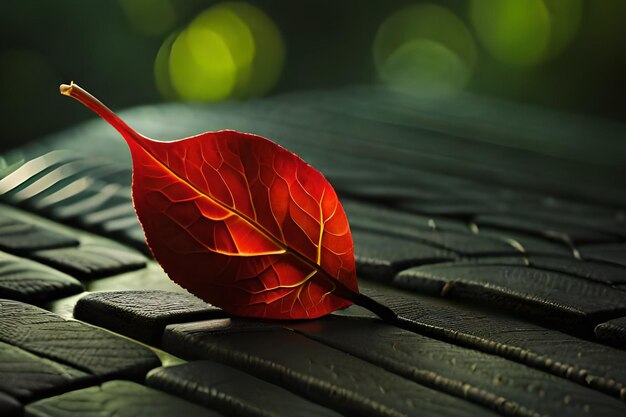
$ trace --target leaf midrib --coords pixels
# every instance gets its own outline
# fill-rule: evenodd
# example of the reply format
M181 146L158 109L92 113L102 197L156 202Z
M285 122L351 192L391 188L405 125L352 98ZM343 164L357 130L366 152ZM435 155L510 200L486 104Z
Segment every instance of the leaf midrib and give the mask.
M331 276L328 272L323 269L321 265L310 260L305 256L285 243L277 239L267 230L261 225L256 222L234 208L230 207L213 197L203 192L187 179L180 175L161 161L148 149L137 141L136 142L143 151L156 163L164 170L186 185L193 189L197 194L213 203L237 216L278 247L283 249L286 253L290 253L302 262L319 272L319 274L333 285L332 293L336 288L335 283L339 281ZM166 142L159 142L145 137L146 140L158 143L168 143ZM323 222L320 225L320 234L323 233ZM313 274L309 279L313 279L317 274ZM306 280L301 285L309 281ZM181 139L183 142L185 139Z

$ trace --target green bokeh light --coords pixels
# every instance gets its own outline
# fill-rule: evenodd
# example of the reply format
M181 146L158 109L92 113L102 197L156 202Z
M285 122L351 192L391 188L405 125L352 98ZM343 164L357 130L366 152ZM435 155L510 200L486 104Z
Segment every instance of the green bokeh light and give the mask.
M504 63L514 66L531 66L539 62L547 51L550 35L550 16L543 0L470 0L470 19L475 27L478 38L489 52L497 59Z
M551 58L558 55L571 43L578 31L582 17L583 7L582 0L543 0L551 16L551 33L550 40L546 54L546 58Z
M231 61L224 67L234 73L234 84L229 95L233 97L243 97L250 78L252 64L255 54L255 42L249 27L232 9L232 3L226 3L205 11L193 20L188 29L191 42L191 48L197 60L227 60ZM218 55L211 57L211 45L202 43L203 36L206 32L217 35L224 44L226 48L225 52L229 57Z
M452 95L462 90L469 78L471 71L462 59L450 49L438 42L428 39L421 38L409 42L402 45L391 54L381 69L380 77L382 81L392 89L403 92L413 92L423 97L443 97Z
M235 85L237 69L227 44L220 35L208 29L197 29L193 31L186 29L178 35L172 46L169 61L169 69L172 86L180 98L193 101L218 101L229 97Z
M380 79L391 88L422 96L447 96L461 91L471 77L476 60L476 47L470 32L459 18L448 10L440 6L431 4L419 4L409 6L393 14L383 22L376 35L373 52L375 65Z
M282 71L285 57L285 49L283 40L277 27L267 15L255 7L247 3L240 2L236 3L228 3L223 7L227 7L238 15L247 26L252 34L256 48L252 64L252 69L247 87L247 95L252 96L263 95L272 89L279 79Z
M582 14L582 0L471 0L469 8L470 19L475 29L479 39L492 56L506 64L518 67L530 67L559 54L572 40L577 32Z
M263 94L270 90L278 80L282 69L284 58L284 44L276 26L264 13L255 7L243 2L226 2L207 9L195 18L186 29L181 32L172 40L172 36L165 41L158 53L155 62L155 77L159 90L165 98L173 96L184 100L203 101L218 101L230 98L242 98Z
M163 97L167 99L175 99L177 96L171 82L169 67L169 60L172 46L178 35L178 32L174 32L168 36L159 49L155 58L154 71L155 82L158 90Z

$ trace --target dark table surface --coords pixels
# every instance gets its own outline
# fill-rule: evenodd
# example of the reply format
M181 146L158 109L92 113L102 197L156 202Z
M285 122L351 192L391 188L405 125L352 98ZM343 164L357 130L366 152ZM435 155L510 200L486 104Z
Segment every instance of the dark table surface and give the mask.
M175 104L139 107L121 113L128 123L146 135L165 140L226 128L252 132L274 139L322 171L337 189L351 224L361 291L391 309L397 317L386 323L358 306L316 320L275 322L231 317L185 292L169 280L150 256L130 201L130 158L121 137L101 121L90 121L4 155L0 195L0 340L0 408L6 415L61 416L105 412L123 415L172 415L174 409L193 415L492 415L519 416L560 415L626 415L626 216L624 126L590 118L581 118L469 95L432 102L359 86L342 90L295 93L243 103L226 103L214 106Z

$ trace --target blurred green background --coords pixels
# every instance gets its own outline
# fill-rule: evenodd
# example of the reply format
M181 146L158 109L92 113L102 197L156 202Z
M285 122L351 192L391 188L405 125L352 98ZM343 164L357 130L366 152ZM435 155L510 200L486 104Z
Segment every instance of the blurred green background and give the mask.
M459 0L403 1L323 0L226 2L190 0L43 1L27 0L1 3L1 37L0 64L2 127L0 133L2 150L19 145L93 116L58 95L57 85L74 79L115 109L170 100L210 101L237 100L294 90L330 88L353 84L378 84L408 93L430 97L448 97L467 92L579 114L583 113L621 121L626 120L626 0Z

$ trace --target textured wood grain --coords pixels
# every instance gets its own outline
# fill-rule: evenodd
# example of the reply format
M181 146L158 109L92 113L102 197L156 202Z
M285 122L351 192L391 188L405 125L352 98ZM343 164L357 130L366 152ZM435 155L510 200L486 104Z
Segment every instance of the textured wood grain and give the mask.
M556 199L552 197L544 197L539 203L514 207L510 214L514 216L542 221L551 222L569 227L578 227L604 234L612 237L611 240L622 239L626 237L626 223L622 212L617 208L602 206L595 204L582 204L579 202Z
M95 229L99 229L99 225L105 224L108 222L134 215L134 210L131 203L129 206L130 199L120 199L115 205L107 206L98 210L82 216L79 220L81 224L83 224L87 227Z
M502 240L519 249L522 255L533 255L548 256L568 258L573 258L575 254L574 250L570 244L564 242L551 240L509 230L504 230L487 227L479 227L472 223L470 227L480 236Z
M519 189L532 189L554 194L579 194L588 200L609 201L622 201L619 196L602 195L599 189L593 190L591 184L602 169L591 167L597 161L622 160L612 155L619 137L623 136L623 127L619 125L604 126L610 133L603 148L593 143L591 132L598 128L592 120L552 113L515 103L500 102L491 98L467 95L443 104L403 95L397 95L367 87L319 94L302 93L299 97L302 108L292 109L291 114L321 108L334 115L325 117L327 125L339 119L341 124L357 124L361 129L375 135L369 124L354 122L364 120L396 126L400 132L393 136L394 143L407 141L404 136L418 136L421 140L408 145L423 150L439 151L439 155L451 158L466 157L466 163L448 171L458 173L462 176L476 179L480 175L478 166L486 160L494 162L485 168L486 173L491 171L491 177L481 177L485 183L504 183ZM573 161L551 157L544 140L536 139L548 137L559 155L568 155ZM590 170L579 171L580 164L590 165ZM507 146L498 146L505 137ZM556 182L562 182L564 186L560 189ZM621 182L615 179L610 184Z
M369 278L384 282L390 282L396 273L411 266L454 260L456 255L450 251L400 237L388 236L355 228L352 233L355 246L355 258L358 276Z
M171 104L132 110L123 115L139 127L156 136L179 137L191 133L228 127L262 134L297 152L325 172L341 168L384 173L391 180L386 184L394 184L405 178L405 184L432 184L443 189L457 202L464 189L499 202L508 195L524 193L538 195L537 202L543 193L563 205L582 205L579 201L626 203L617 184L622 182L614 170L590 163L588 155L598 155L599 145L591 146L586 138L592 135L570 130L566 133L553 122L544 124L545 120L560 120L562 116L554 114L538 117L542 122L533 125L532 133L525 128L513 132L508 121L515 119L526 127L529 108L510 110L505 121L496 124L494 115L502 110L503 104L469 96L449 104L454 111L432 103L409 102L407 98L376 89L349 88L344 91L299 93L237 105L194 106ZM101 127L86 126L53 138L55 148L74 148L85 154L126 161L127 156L119 142L110 142L114 134ZM574 143L579 159L573 162L545 154L546 149L536 138L548 136L547 124L551 141L559 142L559 149L570 152ZM603 153L602 162L614 158L620 152ZM481 109L468 116L476 101ZM507 137L507 147L501 144L502 137ZM521 150L510 143L523 144ZM86 133L94 140L84 141ZM580 138L573 142L568 135ZM582 153L583 143L589 148ZM607 130L603 127L591 131ZM512 201L517 202L518 198L514 195Z
M420 383L490 408L504 416L532 416L565 414L569 416L610 415L620 416L626 413L626 405L616 400L607 399L606 395L542 371L503 358L436 340L388 325L376 320L330 317L325 319L287 325L301 334L385 368L390 371Z
M29 402L43 397L57 394L91 384L95 383L95 377L66 365L42 358L14 346L0 342L0 383L0 390L23 402Z
M338 193L354 198L376 203L392 201L399 203L403 201L426 201L433 199L445 198L446 190L437 188L437 184L432 183L428 184L408 184L398 181L394 182L387 178L364 178L363 180L354 178L347 179L342 175L337 176L337 171L334 170L330 172L330 179L337 184L337 188Z
M208 304L190 294L151 290L153 291L127 291L95 292L82 297L77 303L74 309L74 316L79 319L153 345L158 345L165 326L169 324L221 317L227 315L220 309Z
M153 352L146 348L108 332L77 321L65 320L54 314L33 306L10 300L0 300L0 310L3 318L0 322L0 340L30 352L68 365L78 369L103 378L123 377L130 379L140 379L151 369L159 365L159 361Z
M626 284L626 268L611 264L594 261L588 261L571 258L543 256L534 256L533 255L520 257L489 257L466 259L454 262L458 265L464 264L471 265L477 265L524 266L535 269L558 272L606 284Z
M127 381L110 381L101 385L71 392L39 401L26 406L25 417L61 417L104 416L127 417L169 417L178 415L188 417L220 417L219 413L151 388Z
M513 360L609 394L615 397L626 399L626 352L581 339L525 321L491 312L480 308L457 304L449 301L416 294L399 293L381 288L369 288L361 291L394 310L399 316L401 325L410 330L455 344L468 347Z
M145 267L146 261L144 257L129 251L116 248L98 245L83 245L76 248L70 248L54 249L36 252L32 254L35 259L82 279L95 279L138 269Z
M146 382L150 386L173 394L222 412L227 415L264 417L269 416L289 416L310 417L318 416L339 417L338 413L329 409L322 407L293 394L285 389L269 383L238 370L215 362L207 361L193 361L182 365L155 369L149 373Z
M517 254L521 252L517 247L511 245L507 242L501 240L478 236L465 232L448 231L436 229L432 229L411 228L404 226L394 226L368 220L362 220L358 218L355 220L351 220L351 227L355 230L363 229L370 232L399 237L450 251L467 256L506 255L510 255Z
M587 324L602 318L619 316L626 312L626 294L609 286L562 273L535 269L523 266L447 264L416 267L400 272L394 280L394 285L422 292L486 303L537 317L549 314L545 319L577 321L580 327L586 320Z
M473 221L480 227L487 226L505 229L515 230L543 237L550 239L573 243L609 242L617 240L617 236L594 230L590 227L584 227L584 221L579 221L578 225L569 224L555 220L536 218L515 214L511 215L507 214L496 215L495 214L477 216Z
M147 255L151 255L146 245L142 229L132 207L130 184L131 174L129 167L111 178L106 176L95 179L90 179L88 185L75 194L59 201L51 207L37 207L48 211L50 216L60 221L84 228L92 232L99 233L117 239L138 249Z
M69 235L50 230L38 225L27 223L3 214L0 207L0 249L13 253L22 254L37 250L62 247L75 246L79 243L77 239Z
M626 350L626 317L622 317L620 318L614 319L604 323L599 324L594 330L597 338L602 341L619 347Z
M124 187L117 183L104 182L104 178L99 181L95 180L70 197L59 201L51 207L41 207L49 210L55 218L79 222L86 217L99 212L128 203L131 199L130 194L130 187ZM125 174L130 178L131 174L127 169Z
M446 216L466 219L471 218L480 213L489 213L502 211L507 209L506 205L502 202L495 199L490 201L478 201L470 199L466 200L461 196L457 197L450 196L438 200L422 201L412 201L398 204L398 207L404 210L425 215ZM476 194L483 192L485 190L476 189Z
M611 263L626 267L626 244L622 243L617 243L615 244L592 245L584 246L579 248L582 258L588 260L592 260Z
M48 168L36 174L28 170L22 173L19 179L15 178L17 171L10 174L3 182L12 180L15 184L21 181L20 185L6 193L7 198L15 204L26 205L36 208L46 206L58 200L59 196L66 194L76 184L82 182L85 177L95 177L112 169L111 164L99 158L78 158L73 155L66 160L57 164L51 164ZM44 156L44 158L53 153Z
M284 330L261 327L254 331L247 331L237 326L230 332L231 320L225 319L168 326L164 334L163 344L164 349L178 356L191 359L211 359L248 372L343 414L377 416L399 416L403 415L438 416L469 416L494 415L487 409L424 387L338 350L330 348L301 336Z
M371 202L365 202L345 197L342 201L350 222L354 221L378 223L380 227L389 226L399 228L403 227L409 229L414 228L426 230L440 230L461 232L466 233L470 231L468 225L464 222L443 217L423 216L414 213L410 213L385 206L375 204Z
M0 252L0 297L33 303L39 303L78 293L83 291L83 286L78 280L65 274L35 262Z
M530 266L537 268L566 273L598 282L609 284L626 284L626 268L607 263L581 260L559 258L539 257L530 257L529 262Z
M566 245L520 233L509 231L495 230L491 228L476 228L472 231L468 223L439 216L423 216L416 213L410 213L382 206L349 199L343 203L353 228L360 228L386 234L391 233L402 236L406 235L416 237L411 234L411 230L454 232L471 236L477 244L479 241L484 250L475 249L470 254L482 255L486 253L518 255L525 254L533 254L572 257L572 249ZM472 249L465 246L459 246L465 252ZM426 243L438 245L437 241L430 240ZM494 247L495 240L500 247Z
M506 214L515 217L513 208L525 213L549 213L543 220L568 224L610 235L623 236L625 198L623 164L623 129L589 120L539 112L525 106L468 96L436 105L374 89L348 88L342 91L298 93L246 103L205 106L174 103L131 110L127 114L134 125L158 136L174 137L226 127L263 134L301 155L338 183L338 189L390 204L421 202L421 210L459 215L507 206ZM417 331L512 360L617 397L624 394L625 373L623 352L517 319L488 311L488 302L474 308L451 300L404 294L408 301L387 301L403 315L403 325ZM535 235L484 227L477 228L480 244L470 238L453 244L467 256L512 255L524 256L542 254L573 258L567 235ZM111 139L115 134L95 125L84 125L37 146L41 149L77 148L83 154L128 162L124 147ZM434 216L416 216L427 230L413 239L429 245L452 249L448 242L432 238L432 230L466 234L464 221L444 220ZM102 224L118 226L130 214L127 201L88 211L101 213L80 226L105 234ZM619 279L619 271L553 262L536 267L598 281ZM580 249L584 259L618 269L624 266L623 254L608 251L612 246ZM136 228L128 228L135 244L146 248ZM403 228L413 231L410 220L404 225L395 225L399 234ZM499 242L482 251L485 238ZM372 230L376 232L390 234L381 226ZM117 211L104 211L119 204ZM438 198L428 205L429 198Z
M18 417L22 416L23 411L22 406L16 399L0 391L0 414L4 417Z

